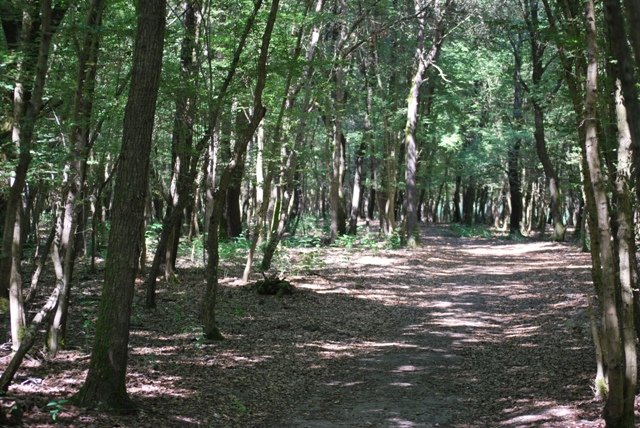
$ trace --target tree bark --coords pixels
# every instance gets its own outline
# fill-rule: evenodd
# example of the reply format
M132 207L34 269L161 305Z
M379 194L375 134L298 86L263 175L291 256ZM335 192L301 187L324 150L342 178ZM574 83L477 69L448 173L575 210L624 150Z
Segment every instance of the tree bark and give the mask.
M551 200L550 205L553 223L552 239L556 241L564 241L565 227L562 220L561 203L561 195L557 173L550 159L546 145L545 131L544 108L538 96L533 96L532 101L534 112L534 137L536 145L536 151L544 169ZM532 81L534 88L541 84L545 69L543 58L547 45L540 40L540 32L538 12L538 0L525 0L525 18L528 27L531 50L532 68Z
M510 226L509 227L510 235L521 235L521 225L523 214L523 210L519 163L519 158L521 138L517 137L515 141L509 150L508 157L508 175L511 204ZM513 113L513 119L515 126L519 127L522 120L522 113L523 93L521 71L522 61L520 50L523 39L519 36L517 41L512 42L512 48L514 56L514 90Z
M411 85L407 102L407 113L405 129L405 143L406 147L405 158L405 182L406 186L405 199L406 225L406 238L408 246L416 246L419 242L417 211L417 193L416 180L418 160L418 151L416 139L416 132L418 121L418 108L420 93L420 88L424 81L425 74L438 57L443 41L445 12L448 6L448 1L443 5L444 9L442 11L439 0L434 2L434 12L436 19L431 49L425 51L426 25L426 2L422 0L415 0L414 7L418 22L418 30L416 48L414 56L414 67L415 73L411 81Z
M224 100L237 71L241 55L244 50L249 35L252 29L258 13L262 5L263 0L256 0L251 14L245 23L242 34L235 49L232 60L227 72L225 79L217 92L215 99L210 107L208 119L208 126L204 134L197 142L194 151L195 155L190 157L190 165L185 183L193 183L198 171L197 167L200 156L214 135L222 110ZM171 235L172 230L179 221L182 212L193 199L187 197L179 199L177 204L164 219L162 231L146 283L146 306L150 308L155 307L155 297L157 276L162 262L163 254ZM209 218L206 214L210 213L211 208L207 207L204 217ZM217 154L217 148L212 148L212 154ZM205 230L208 226L209 222L205 219ZM211 156L212 160L216 156ZM207 192L211 191L208 187Z
M132 412L135 408L127 393L125 380L128 356L129 324L136 272L135 267L140 250L137 238L132 246L131 237L137 237L143 224L155 111L161 71L165 28L165 0L139 0L137 7L137 26L133 57L133 67L130 90L124 116L122 144L115 183L112 222L104 279L89 370L85 383L73 399L77 404L87 407L97 407L116 412Z
M63 265L62 286L60 292L59 301L49 331L47 346L50 357L55 357L59 346L64 344L66 336L66 324L70 295L70 289L76 257L76 241L79 237L76 233L77 227L81 222L81 215L84 202L82 196L85 190L86 166L90 148L89 133L96 77L100 33L99 28L105 6L105 0L93 0L90 5L85 23L87 30L79 56L75 92L71 116L72 125L69 137L70 150L72 155L68 166L69 172L66 185L66 197L59 248L63 255Z
M632 157L631 145L632 140L627 118L627 112L624 105L621 88L621 82L617 78L616 85L615 100L618 131L617 170L615 182L615 191L617 195L616 220L617 218L618 274L620 292L622 336L625 364L624 409L625 415L633 415L637 378L636 334L634 311L634 298L633 291L636 287L637 267L633 215L633 201L631 171Z
M633 405L629 410L627 394L635 395L635 390L627 391L625 355L623 345L624 336L621 334L620 315L617 304L616 289L616 267L609 223L609 208L604 179L601 170L598 147L597 126L597 48L596 21L593 0L587 0L586 8L587 48L588 56L584 127L586 139L584 155L586 159L595 203L595 213L599 237L599 259L601 264L602 286L601 298L603 329L603 351L607 369L608 389L604 410L604 417L608 427L634 427Z
M217 325L216 316L219 254L218 250L219 236L219 228L223 205L230 180L239 164L243 161L249 141L253 136L267 110L262 103L262 96L266 82L268 53L272 34L279 7L279 0L273 0L262 39L257 68L257 78L254 93L252 116L247 126L240 134L234 148L234 152L230 161L225 167L221 173L217 188L213 193L213 208L209 223L207 246L208 257L206 270L207 274L207 283L203 305L203 330L205 338L212 340L220 340L222 336Z
M19 151L18 160L6 207L0 256L0 289L8 291L10 306L11 328L13 349L17 350L20 343L20 331L26 325L22 297L22 282L20 266L22 255L21 216L21 199L32 157L31 153L35 132L35 124L41 109L48 68L49 53L54 32L66 12L68 5L52 6L51 0L43 0L40 6L39 18L25 13L26 27L31 23L40 21L39 31L35 28L23 28L25 38L21 44L26 58L20 66L20 79L16 84L14 92L14 111L12 141ZM32 52L38 37L39 41L37 52ZM24 88L31 84L29 90Z
M637 81L638 75L629 46L629 40L625 27L629 28L634 49L640 49L635 43L640 36L639 21L629 21L626 26L620 0L604 0L604 11L610 50L615 62L611 64L617 71L617 77L620 83L624 106L628 113L626 117L632 147L634 178L640 183L640 102L638 98ZM628 11L638 13L637 6L637 1L627 0L627 4L631 7ZM640 200L640 186L636 186L636 198ZM636 62L640 60L636 57ZM636 7L632 6L634 2Z

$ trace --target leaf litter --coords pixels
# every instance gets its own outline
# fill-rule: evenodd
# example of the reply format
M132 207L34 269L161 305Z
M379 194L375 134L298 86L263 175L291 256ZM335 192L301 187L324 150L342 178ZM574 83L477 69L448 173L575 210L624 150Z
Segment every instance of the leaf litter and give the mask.
M133 416L113 416L74 407L63 401L78 390L86 376L100 277L89 278L75 286L67 347L50 362L37 352L25 363L2 403L5 409L19 402L23 425L35 427L218 427L488 427L604 427L599 415L601 404L593 399L591 385L595 369L593 345L589 334L586 295L592 293L588 256L570 245L530 240L515 242L494 238L454 238L445 228L428 226L424 231L419 249L336 248L286 249L293 274L286 274L294 289L291 295L272 296L255 293L255 288L237 281L243 260L227 261L228 278L221 280L218 317L225 341L203 341L199 324L199 303L204 290L204 271L196 266L183 266L179 282L159 282L158 308L152 311L143 309L143 290L138 288L132 321L127 389L141 410ZM8 363L8 347L1 350L1 365Z

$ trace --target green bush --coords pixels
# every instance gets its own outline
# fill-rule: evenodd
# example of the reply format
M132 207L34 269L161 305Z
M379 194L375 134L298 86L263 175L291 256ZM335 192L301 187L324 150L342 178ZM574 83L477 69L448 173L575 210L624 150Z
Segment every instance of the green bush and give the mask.
M491 238L493 233L484 226L480 225L471 225L451 224L450 229L456 236L461 237L474 237Z

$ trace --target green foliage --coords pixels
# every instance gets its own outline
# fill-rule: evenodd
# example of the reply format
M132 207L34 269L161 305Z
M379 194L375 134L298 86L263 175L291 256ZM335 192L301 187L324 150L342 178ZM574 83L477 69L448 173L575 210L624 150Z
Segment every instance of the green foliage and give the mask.
M249 410L241 399L234 395L230 395L230 407L232 411L238 415L244 415L248 414Z
M341 235L343 236L338 236L335 240L333 245L337 247L343 247L341 248L351 249L358 244L358 239L356 235Z
M242 236L224 241L220 243L219 248L219 255L221 260L228 259L237 259L242 258L246 256L250 247L250 243L242 234Z
M311 250L302 254L296 263L295 266L294 274L307 273L315 270L324 268L327 265L319 250Z
M64 405L68 403L70 401L66 399L61 399L59 400L53 400L48 403L47 403L46 407L49 409L49 413L51 418L53 422L57 422L59 414L64 410Z
M401 248L404 246L403 235L399 229L395 229L386 239L385 244L386 249L396 250Z
M480 225L474 225L468 226L454 223L450 225L450 229L456 236L461 237L473 237L492 238L492 232L484 226Z

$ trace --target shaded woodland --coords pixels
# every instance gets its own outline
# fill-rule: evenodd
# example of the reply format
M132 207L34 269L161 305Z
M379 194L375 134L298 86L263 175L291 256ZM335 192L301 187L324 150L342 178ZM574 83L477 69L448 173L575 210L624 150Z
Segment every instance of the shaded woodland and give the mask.
M640 334L640 294L637 289L636 237L639 199L640 137L640 3L636 0L492 0L246 0L234 2L210 0L89 0L0 0L0 279L2 332L9 353L0 378L0 389L6 394L27 356L54 362L76 338L78 319L84 319L90 361L84 383L69 399L75 406L126 415L139 410L127 389L132 319L161 313L167 293L188 294L197 319L196 341L209 344L226 339L218 317L225 298L220 282L231 277L280 298L296 289L284 278L322 261L310 253L287 261L288 248L365 248L421 252L424 230L448 223L459 234L499 234L516 243L533 239L574 245L591 256L591 284L582 305L589 318L593 372L590 382L607 427L633 427L637 379L636 343ZM84 280L97 278L101 288L91 310L75 299ZM16 417L4 406L0 422L16 422ZM182 281L201 282L201 287L187 287Z

